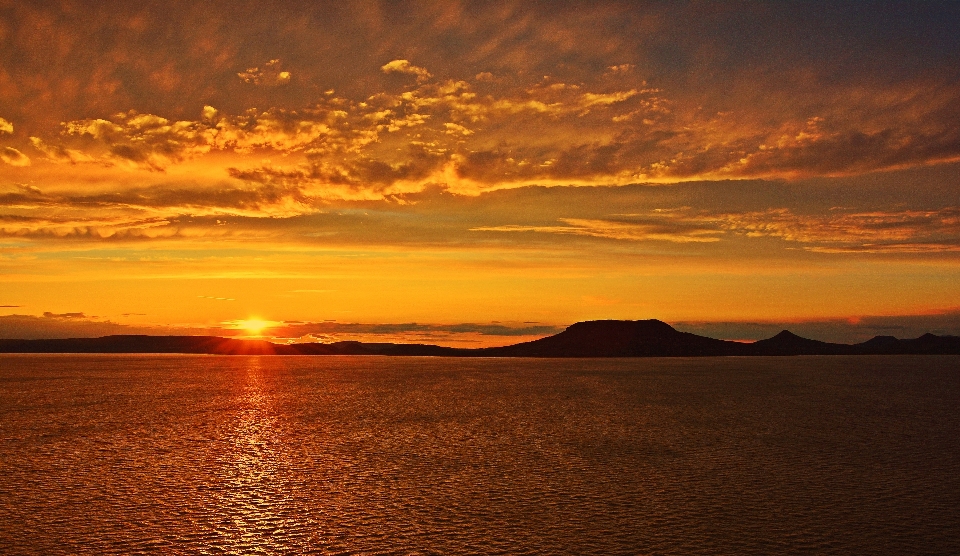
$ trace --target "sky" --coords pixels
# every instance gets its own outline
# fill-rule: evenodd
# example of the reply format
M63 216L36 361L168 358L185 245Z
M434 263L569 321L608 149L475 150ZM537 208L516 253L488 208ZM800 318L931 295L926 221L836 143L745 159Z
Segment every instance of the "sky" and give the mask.
M0 0L0 337L72 337L124 333L261 335L281 341L410 341L462 346L503 345L552 334L579 320L659 318L681 329L729 339L760 339L785 328L827 341L861 341L876 335L960 334L960 4L929 2L484 2L52 1Z

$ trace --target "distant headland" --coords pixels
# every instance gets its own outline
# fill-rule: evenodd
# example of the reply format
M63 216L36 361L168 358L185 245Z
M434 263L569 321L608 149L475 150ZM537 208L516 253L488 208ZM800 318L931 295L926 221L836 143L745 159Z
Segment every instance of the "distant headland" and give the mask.
M367 355L477 357L668 357L736 356L851 355L948 354L960 354L960 337L926 334L914 339L898 339L891 336L879 336L860 344L837 344L803 338L785 330L770 338L750 343L721 340L678 331L662 321L652 319L635 321L605 320L579 322L554 335L536 340L502 347L466 349L423 344L341 342L279 344L261 340L246 340L209 336L174 336L118 335L95 338L39 339L32 340L10 339L0 340L0 353L156 353L234 355Z

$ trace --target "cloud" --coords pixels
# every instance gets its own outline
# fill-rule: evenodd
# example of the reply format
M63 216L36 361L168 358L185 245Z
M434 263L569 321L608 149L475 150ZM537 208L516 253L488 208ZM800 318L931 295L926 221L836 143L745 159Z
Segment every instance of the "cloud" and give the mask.
M449 122L443 124L446 129L446 133L450 135L459 135L466 136L471 135L475 132L461 125L454 123Z
M322 334L347 335L351 334L376 335L390 335L413 332L475 333L481 335L511 337L520 336L556 334L564 329L555 326L545 325L517 325L465 323L451 324L401 323L394 324L386 323L371 324L366 323L312 322L296 323L281 323L274 332L297 335L314 334Z
M471 231L516 232L534 232L575 235L629 241L664 241L676 243L707 243L721 241L717 236L723 232L719 230L687 225L671 226L669 222L640 222L560 218L566 225L562 226L497 226L472 228Z
M208 103L235 115L253 107L295 110L310 106L325 91L333 89L357 103L384 91L383 72L413 75L423 84L431 72L441 80L469 80L478 85L478 96L515 97L545 76L605 96L614 82L624 91L654 84L688 113L707 120L718 112L733 111L740 122L764 122L767 129L817 116L826 117L825 105L836 104L836 113L883 98L890 89L913 83L928 91L955 85L957 53L953 32L954 10L941 3L895 10L910 16L892 17L882 9L871 13L835 6L811 14L796 5L773 11L760 6L741 6L736 10L713 10L696 3L681 6L647 5L640 11L630 1L608 0L593 3L588 14L572 5L506 4L479 11L472 3L424 2L403 10L376 5L290 3L265 10L253 0L213 1L201 6L150 7L122 6L92 10L81 15L64 3L20 3L3 14L3 51L18 53L4 59L0 104L27 134L51 140L46 133L60 122L95 118L135 109L177 121L190 117L198 107ZM643 167L693 152L689 147L636 163ZM296 66L296 80L281 68L280 60ZM718 144L701 139L700 148ZM674 131L686 129L681 121Z
M580 98L580 104L583 108L587 108L595 106L607 106L622 102L632 97L637 95L638 91L634 89L627 91L608 93L584 93Z
M86 319L88 318L84 313L80 312L69 313L55 314L51 312L44 312L42 317L49 319Z
M88 316L81 312L61 313L44 312L43 316L27 315L0 315L0 339L46 339L92 337L122 334L141 334L156 335L171 334L200 335L205 333L205 329L192 327L146 326L128 325L101 318Z
M52 145L40 138L31 138L32 145L53 162L98 162L107 166L124 165L154 171L162 171L175 164L217 151L247 154L263 151L286 153L299 152L309 148L319 152L340 152L353 150L372 140L367 132L352 132L347 123L337 122L347 113L331 107L316 107L299 111L276 109L261 111L252 110L240 115L223 115L213 106L204 106L199 120L174 121L151 114L142 114L132 111L115 115L110 119L78 120L65 123L59 145Z
M291 72L280 70L281 64L280 59L273 59L264 64L262 69L257 67L249 68L245 71L237 74L243 82L256 85L273 86L283 85L289 83L292 77Z
M194 236L199 233L210 236L221 236L239 233L237 229L221 226L213 217L279 218L314 213L323 205L323 198L307 196L300 187L258 183L256 187L173 187L161 185L92 194L74 193L62 194L46 193L33 186L18 186L5 192L0 191L0 235L16 237L103 239L153 239Z
M98 193L47 194L34 186L16 186L14 190L6 193L0 193L0 207L6 206L29 209L58 208L62 210L70 208L86 210L95 209L130 209L148 212L169 213L169 209L177 209L179 215L204 216L227 214L268 217L282 215L286 206L304 205L308 207L313 201L303 195L297 186L285 187L269 184L246 188L229 186L184 188L164 185L125 189L121 191ZM305 212L301 209L294 214Z
M40 139L33 140L34 146L56 161L82 162L95 160L111 165L119 163L131 165L145 169L162 171L168 166L192 156L210 151L214 130L198 122L188 121L173 121L151 114L142 114L132 111L116 115L112 120L99 119L68 122L64 126L64 135L87 141L92 140L103 149L76 155L71 155L71 150L63 146L49 147Z
M613 65L608 67L607 71L612 74L626 74L631 72L635 70L636 66L632 64L625 63L623 64Z
M41 239L58 239L73 238L99 240L110 239L116 240L125 239L152 239L173 237L179 235L181 229L172 222L164 218L144 219L102 218L39 218L0 216L0 236Z
M714 112L693 105L677 91L646 86L646 81L624 76L624 83L600 81L576 83L540 79L528 87L490 87L485 83L451 79L423 82L402 91L378 89L360 99L315 92L312 103L296 108L247 109L231 113L205 104L195 119L175 119L130 110L108 117L66 121L58 138L31 136L31 146L41 153L44 161L76 164L94 162L123 171L132 168L161 172L192 160L205 159L226 178L270 173L271 164L259 161L272 155L288 157L285 166L299 172L298 183L327 191L328 199L341 190L348 199L419 191L438 184L455 193L475 195L488 190L535 185L615 185L707 179L786 178L851 175L960 160L960 128L949 123L960 119L960 88L946 85L932 88L923 83L904 83L885 91L831 91L829 100L801 115L789 110L775 116L739 108ZM396 59L382 70L422 76L417 67ZM431 162L424 166L424 151L429 153Z
M231 180L216 185L163 179L146 186L87 191L21 184L0 186L0 234L10 237L110 241L203 238L266 238L303 243L387 245L514 245L582 241L645 242L647 250L677 249L721 254L730 246L739 250L778 249L785 255L796 250L827 253L925 253L932 256L956 252L960 243L959 208L942 205L948 192L911 179L916 188L912 193L898 188L904 176L888 175L889 185L858 186L852 177L832 185L761 181L698 182L671 186L626 186L593 188L531 187L484 192L475 197L454 195L439 183L421 190L421 183L450 169L444 153L434 154L427 147L414 145L416 155L400 151L409 162L391 165L368 159L306 162L297 166L230 169ZM498 170L511 162L494 159L485 166ZM939 183L952 173L936 172L928 179ZM472 163L482 168L485 161L477 157Z
M523 323L492 323L488 324L466 323L457 324L391 323L341 323L333 321L320 322L280 322L269 331L276 340L307 342L363 341L368 342L422 343L459 347L478 347L511 344L535 339L560 332L565 327Z
M398 59L387 63L380 68L385 73L398 73L412 75L416 76L417 83L423 83L433 76L424 68L413 65L407 60L403 59Z
M0 151L0 160L10 165L17 167L23 167L30 166L31 162L29 158L18 150L11 147L3 147Z
M74 164L88 162L93 162L97 159L95 157L76 149L69 149L62 145L49 145L41 139L37 137L30 137L31 145L37 150L44 154L48 161L59 163L69 163Z
M960 251L960 207L945 207L937 210L909 210L858 212L840 209L826 215L799 215L788 209L776 209L759 212L732 213L701 217L716 222L724 229L751 237L775 237L802 244L806 250L825 252L937 252Z
M7 134L12 134L14 131L14 127L12 123L0 117L0 135Z
M642 214L624 215L604 219L560 218L564 225L505 225L472 227L473 232L529 232L583 236L628 241L664 241L678 243L709 243L732 240L734 235L749 238L771 237L798 244L803 250L825 253L915 253L960 252L960 207L947 207L931 210L897 210L860 212L848 209L834 209L825 214L797 214L786 208L759 211L718 213L684 207L677 209L659 209Z

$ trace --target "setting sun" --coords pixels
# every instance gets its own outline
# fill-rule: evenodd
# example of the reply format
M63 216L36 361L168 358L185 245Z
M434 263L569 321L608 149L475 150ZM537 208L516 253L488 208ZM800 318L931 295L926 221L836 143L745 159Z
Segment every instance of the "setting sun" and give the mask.
M237 326L242 329L253 335L260 335L263 330L272 326L273 322L252 318L247 320L238 321Z

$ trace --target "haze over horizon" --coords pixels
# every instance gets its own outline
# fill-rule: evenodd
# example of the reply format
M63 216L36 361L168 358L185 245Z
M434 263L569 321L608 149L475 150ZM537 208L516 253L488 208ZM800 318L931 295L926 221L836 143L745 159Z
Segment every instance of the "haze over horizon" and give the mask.
M925 332L960 335L960 5L953 3L762 3L601 1L592 3L362 2L40 2L0 0L0 338L61 337L132 333L260 335L273 339L411 341L463 346L503 345L553 334L572 322L595 319L660 319L684 330L722 339L760 339L785 328L819 340L851 342L882 334L913 338Z

